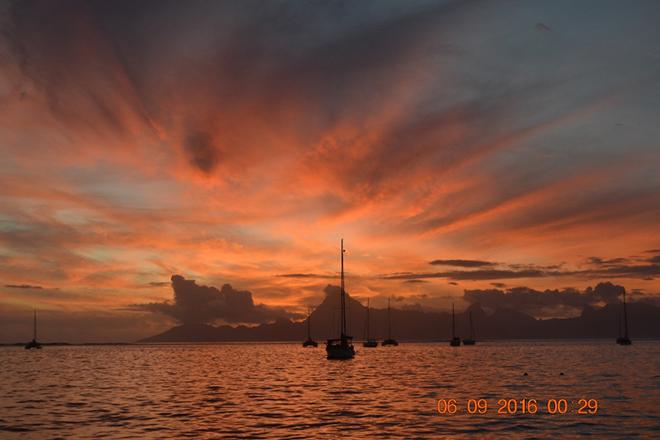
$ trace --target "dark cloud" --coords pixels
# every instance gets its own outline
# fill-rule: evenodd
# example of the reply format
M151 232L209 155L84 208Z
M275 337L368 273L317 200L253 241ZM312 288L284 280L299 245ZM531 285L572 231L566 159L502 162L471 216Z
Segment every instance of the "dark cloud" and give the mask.
M215 170L220 161L221 153L219 149L214 142L213 138L209 133L198 131L192 131L187 137L184 144L185 150L188 155L190 163L204 173L209 174Z
M628 258L624 258L620 257L621 258L604 259L597 257L591 257L587 259L588 264L597 265L617 265L626 263L630 261Z
M404 283L413 283L411 284L418 283L427 283L427 281L419 279L411 279L409 280L405 280Z
M505 288L507 284L498 282L494 282L489 284L493 285L494 287L501 288Z
M447 260L437 259L430 262L429 264L434 265L450 266L465 267L476 267L493 266L497 264L495 263L486 261L476 260L451 259Z
M543 32L550 32L551 30L551 28L545 24L541 22L539 22L535 25L535 29L538 31Z
M565 269L563 264L554 265L514 264L501 264L502 268L491 268L472 270L456 270L440 272L398 272L385 275L383 279L398 280L416 280L440 278L456 281L466 280L471 281L479 281L509 279L559 277L600 278L631 278L647 280L651 280L660 275L660 256L656 256L644 261L652 264L641 264L629 258L620 258L604 259L596 257L590 257L587 261L591 268L579 270ZM435 260L439 261L457 261L462 262L474 260ZM472 267L467 264L462 267Z
M587 306L599 306L605 304L619 303L619 298L626 289L622 286L613 284L610 282L598 283L595 288L589 287L582 292L573 288L567 288L560 290L548 290L541 291L526 287L517 287L505 290L491 289L465 290L463 298L470 303L479 303L483 306L490 309L509 308L524 312L537 317L550 316L558 313L563 315L570 309L578 311Z
M38 285L34 285L24 284L18 285L12 284L8 284L3 287L9 288L20 289L43 289L43 287Z
M474 281L481 280L506 279L525 278L536 278L548 276L548 274L540 270L523 270L519 271L509 270L487 269L485 270L461 271L452 271L428 273L416 273L396 274L386 275L384 279L397 280L428 279L437 278L444 278L457 281L464 280Z
M188 280L179 275L172 275L172 286L174 293L174 302L140 304L134 307L140 309L163 313L185 324L212 323L216 321L227 323L261 323L285 317L299 317L296 315L288 312L282 308L263 305L254 303L251 292L237 290L227 283L219 291L216 287L198 285L194 280Z

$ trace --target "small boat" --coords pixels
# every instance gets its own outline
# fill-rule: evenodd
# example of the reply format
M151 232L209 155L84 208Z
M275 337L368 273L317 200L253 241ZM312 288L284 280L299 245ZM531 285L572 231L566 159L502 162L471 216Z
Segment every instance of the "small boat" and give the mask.
M36 340L37 338L37 318L36 309L34 310L33 329L33 339L24 346L25 349L41 349L42 345Z
M476 340L474 338L474 330L471 311L469 311L469 326L470 334L469 338L464 338L463 341L463 345L474 345L476 344Z
M622 345L631 345L632 343L629 337L628 332L627 312L626 303L626 294L624 289L623 294L623 311L624 333L623 337L620 334L620 324L619 327L619 336L616 341L617 344Z
M383 346L398 346L398 342L394 339L391 336L391 315L390 298L388 298L388 338L384 340L381 344Z
M450 346L455 347L457 347L461 345L461 339L455 335L455 319L454 304L452 304L452 338L450 341Z
M311 338L311 308L308 308L307 329L307 340L304 341L302 345L304 347L317 347L318 343Z
M370 314L369 297L367 300L366 319L365 330L366 334L365 339L363 343L363 347L370 348L379 346L377 340L370 338Z
M352 337L347 335L346 322L346 306L344 274L344 257L343 238L341 241L341 277L340 308L341 314L340 333L340 337L335 339L328 339L326 342L327 359L337 359L341 360L346 359L352 359L355 355L355 350L352 343Z

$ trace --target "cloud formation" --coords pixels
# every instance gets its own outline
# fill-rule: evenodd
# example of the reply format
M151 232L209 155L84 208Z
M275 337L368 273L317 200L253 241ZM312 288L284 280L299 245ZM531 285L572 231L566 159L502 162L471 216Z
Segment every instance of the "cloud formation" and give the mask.
M518 264L490 263L483 261L461 260L447 260L457 263L451 264L437 263L437 261L448 261L446 260L435 260L429 263L435 265L451 265L463 267L500 266L502 268L494 268L471 270L456 270L440 272L404 272L385 275L383 279L394 280L417 280L441 278L457 281L461 280L478 281L531 278L562 278L567 277L588 279L607 278L626 278L651 280L660 275L660 264L657 255L648 259L644 258L618 258L604 259L596 257L591 257L586 261L590 267L585 269L572 269L566 268L561 265L550 265L542 266L531 264Z
M492 310L504 308L508 308L523 312L538 317L545 317L566 315L569 309L573 309L573 313L579 312L586 306L602 306L606 304L615 304L619 302L625 290L623 286L613 284L609 282L598 283L594 288L588 287L582 292L575 288L537 290L526 287L516 287L505 290L495 289L485 289L465 290L463 299L469 303L479 303L484 307Z
M524 2L511 11L494 2L424 1L338 1L304 4L250 0L236 2L178 1L27 0L0 3L0 278L7 285L59 286L69 299L41 290L36 305L102 310L138 303L162 303L168 294L166 286L149 284L175 273L193 274L207 285L228 278L252 292L255 303L296 308L315 295L321 280L338 269L336 248L341 235L347 240L350 291L366 296L433 294L457 295L456 283L471 289L490 287L490 281L522 280L532 289L584 287L611 278L633 289L660 291L658 252L639 256L640 249L658 249L660 208L659 103L657 44L660 39L660 2L641 0L633 3L587 0L558 7L552 2ZM2 287L0 303L33 307L31 291Z
M297 317L298 315L289 313L282 308L253 303L252 292L236 290L230 284L224 284L220 290L214 287L199 285L193 280L188 280L179 275L172 275L171 283L174 294L174 302L142 304L135 306L139 309L163 313L177 320L183 324L206 324L215 322L230 323L246 323L250 324L267 322L279 318Z

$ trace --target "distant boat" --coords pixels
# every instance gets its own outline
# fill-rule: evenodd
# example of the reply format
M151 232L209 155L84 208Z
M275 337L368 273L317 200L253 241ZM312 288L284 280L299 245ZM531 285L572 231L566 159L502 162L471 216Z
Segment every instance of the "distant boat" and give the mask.
M34 310L33 327L33 339L24 346L25 349L41 349L42 345L36 340L37 338L37 318L36 309Z
M370 338L370 314L369 297L367 300L366 319L365 330L366 334L365 339L363 343L363 347L370 348L379 346L377 340Z
M352 343L352 337L347 335L346 322L346 307L344 273L344 257L343 238L341 241L341 277L340 308L341 310L340 337L336 339L328 339L326 345L327 359L352 359L355 355L355 350Z
M628 330L627 312L626 303L626 294L624 289L623 294L623 314L624 330L624 334L625 335L621 336L620 331L620 324L619 327L619 336L616 341L617 344L622 345L631 345L631 340L629 339Z
M308 338L302 343L303 347L317 347L318 343L311 338L311 308L308 308L307 327L307 334Z
M455 319L454 304L452 304L452 338L450 342L450 346L455 347L460 346L461 344L461 339L455 335Z
M388 298L388 338L384 340L381 344L383 346L398 346L398 342L394 339L391 336L391 315L390 298Z
M464 338L463 341L463 345L474 345L476 344L476 340L474 338L474 330L471 311L469 311L469 329L470 333L469 334L469 338Z

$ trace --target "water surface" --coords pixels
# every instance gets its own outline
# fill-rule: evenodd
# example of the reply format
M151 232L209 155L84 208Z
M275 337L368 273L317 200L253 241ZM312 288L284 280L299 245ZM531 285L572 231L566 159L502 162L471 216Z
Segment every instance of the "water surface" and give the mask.
M598 438L627 436L645 438L660 437L660 341L635 341L631 347L619 347L611 341L548 342L543 341L481 342L472 347L452 348L443 344L402 344L397 347L360 348L352 361L327 361L321 343L318 348L303 349L299 344L258 344L48 347L36 352L10 346L0 349L0 438L179 438L183 437L282 438L372 438L380 433L392 437L495 437L508 436L538 438L591 434ZM537 399L537 414L497 415L498 399ZM598 414L577 415L578 399L598 399ZM566 414L547 414L547 399L566 399L570 406ZM465 407L468 399L487 399L488 413L469 415ZM438 415L437 399L456 399L458 406L456 415Z

